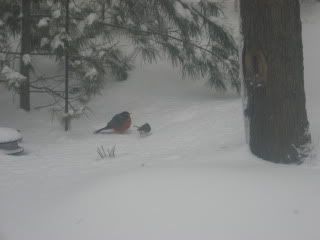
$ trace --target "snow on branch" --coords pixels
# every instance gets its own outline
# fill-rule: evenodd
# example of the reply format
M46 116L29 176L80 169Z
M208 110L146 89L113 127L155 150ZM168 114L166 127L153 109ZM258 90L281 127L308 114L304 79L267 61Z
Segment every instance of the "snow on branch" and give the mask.
M20 73L15 71L9 67L8 66L4 66L1 72L1 75L7 83L9 88L14 88L18 89L23 81L27 78L21 74Z
M193 19L193 17L189 9L184 7L181 3L177 1L174 6L176 11L179 15L180 16L187 19L191 19L189 20Z
M38 28L47 27L49 23L50 19L49 17L43 17L45 18L41 18L38 23L37 26Z

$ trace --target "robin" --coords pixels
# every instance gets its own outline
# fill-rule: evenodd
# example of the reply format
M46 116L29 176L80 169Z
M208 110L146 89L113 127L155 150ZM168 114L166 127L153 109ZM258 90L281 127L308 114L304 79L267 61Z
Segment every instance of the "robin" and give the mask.
M108 123L106 127L99 129L94 132L95 134L100 132L104 130L108 130L111 129L116 132L121 133L125 132L131 125L131 120L130 113L126 111L125 111L118 114L114 115L112 119Z
M151 128L150 124L146 123L144 124L143 125L139 127L140 126L135 126L140 134L141 135L149 134L151 130Z

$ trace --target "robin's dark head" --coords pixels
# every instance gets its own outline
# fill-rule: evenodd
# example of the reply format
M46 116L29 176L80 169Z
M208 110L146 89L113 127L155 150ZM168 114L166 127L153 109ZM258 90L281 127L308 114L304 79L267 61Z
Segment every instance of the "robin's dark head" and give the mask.
M129 118L130 117L130 113L126 111L124 111L119 114L124 118Z

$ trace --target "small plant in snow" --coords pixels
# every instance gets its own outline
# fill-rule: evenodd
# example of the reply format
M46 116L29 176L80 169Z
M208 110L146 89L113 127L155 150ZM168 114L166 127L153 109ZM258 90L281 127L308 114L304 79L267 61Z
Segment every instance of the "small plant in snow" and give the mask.
M103 146L101 144L101 146L97 148L97 152L101 159L106 159L107 157L111 158L115 158L115 150L116 146L115 144L112 148L108 148L107 150L107 154Z

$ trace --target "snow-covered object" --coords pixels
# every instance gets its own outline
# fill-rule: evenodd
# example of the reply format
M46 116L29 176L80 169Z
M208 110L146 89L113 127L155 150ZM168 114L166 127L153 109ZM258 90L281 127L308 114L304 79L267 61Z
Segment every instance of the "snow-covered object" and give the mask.
M0 153L8 154L9 155L13 155L18 154L24 151L24 149L18 145L18 142L22 140L22 136L21 135L17 130L10 128L8 128L0 127Z
M13 142L14 141L18 141L22 139L22 135L16 130L11 128L1 127L0 128L0 144L5 143Z
M45 17L43 18L41 18L38 23L37 26L38 28L47 27L49 23L50 19L51 18Z

